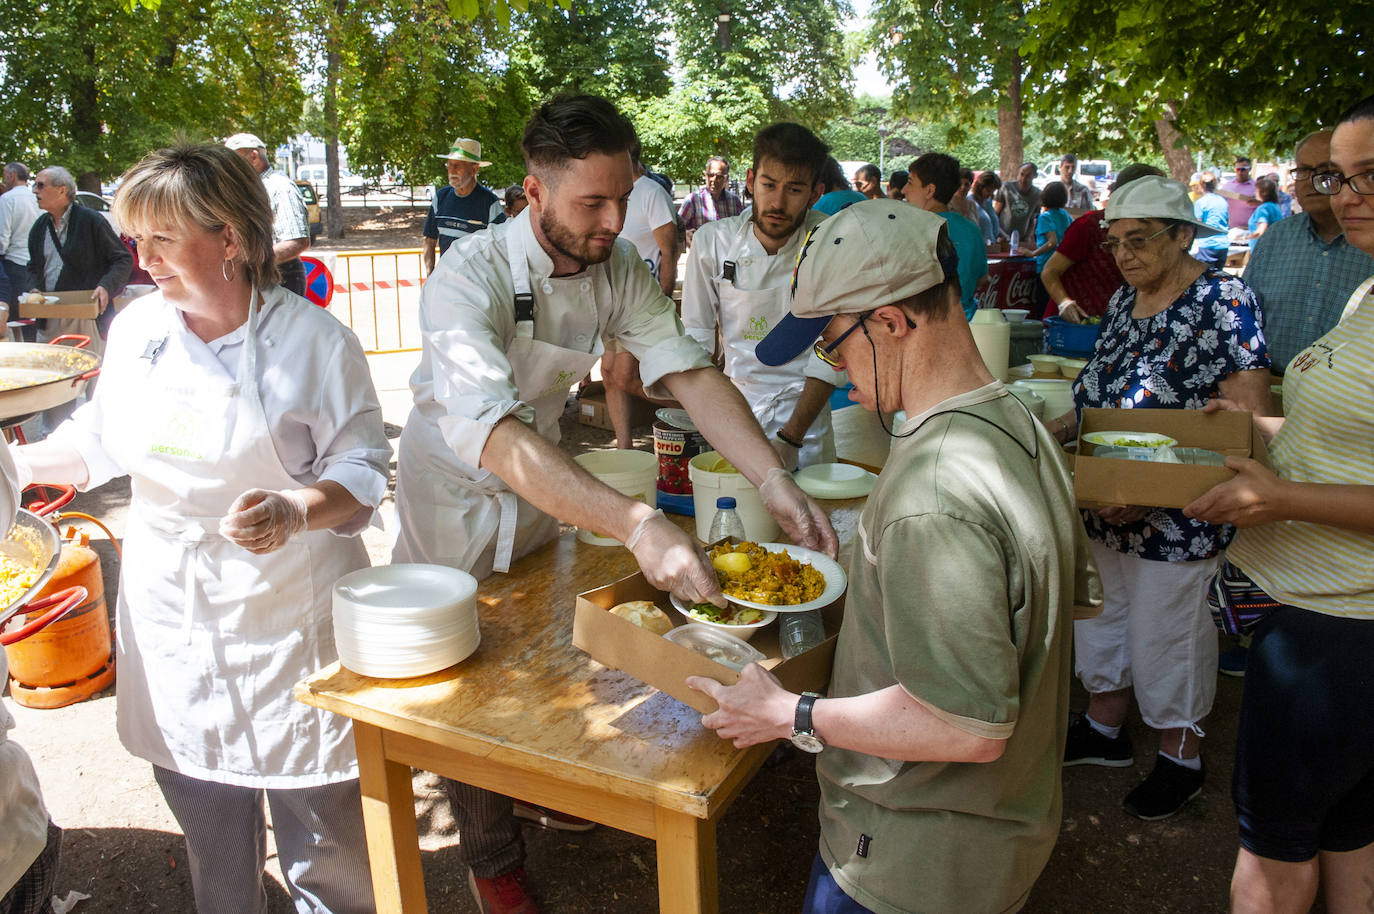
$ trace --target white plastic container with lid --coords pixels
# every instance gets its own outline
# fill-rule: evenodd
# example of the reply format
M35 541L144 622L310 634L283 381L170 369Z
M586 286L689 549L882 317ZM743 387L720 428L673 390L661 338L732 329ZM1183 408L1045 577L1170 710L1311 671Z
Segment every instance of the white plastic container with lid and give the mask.
M995 308L985 308L976 311L970 323L970 329L979 352L990 373L999 380L1006 381L1007 377L1011 330L1001 311Z
M692 483L697 538L703 542L709 542L710 525L715 513L716 499L724 495L737 499L736 510L743 524L747 539L756 542L774 542L780 532L780 527L764 507L757 489L739 472L717 472L709 469L722 458L718 451L709 451L693 458L689 463L689 476Z
M656 455L637 450L612 450L585 453L573 457L581 466L603 483L628 497L644 502L652 508L657 507L657 482L659 461ZM607 546L621 545L619 540L579 528L576 535L579 540L592 545Z

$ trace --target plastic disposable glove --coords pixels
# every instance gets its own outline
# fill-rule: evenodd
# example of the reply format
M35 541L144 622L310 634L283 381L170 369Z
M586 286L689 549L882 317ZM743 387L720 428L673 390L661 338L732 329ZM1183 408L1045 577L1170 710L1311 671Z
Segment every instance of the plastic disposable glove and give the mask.
M656 510L639 523L626 542L649 583L658 589L668 591L688 603L709 602L724 608L727 602L712 568L703 551L682 529L666 518L661 510Z
M799 455L799 449L774 435L768 439L770 444L781 461L784 468L789 472L795 471L798 467Z
M219 532L228 540L255 554L266 554L281 548L291 537L305 528L307 519L307 504L299 492L290 490L276 491L250 489L239 496L230 507L229 512L219 523Z
M837 538L827 516L817 502L800 489L790 473L778 466L769 470L759 490L764 506L779 523L792 541L801 546L823 552L832 557L837 556Z

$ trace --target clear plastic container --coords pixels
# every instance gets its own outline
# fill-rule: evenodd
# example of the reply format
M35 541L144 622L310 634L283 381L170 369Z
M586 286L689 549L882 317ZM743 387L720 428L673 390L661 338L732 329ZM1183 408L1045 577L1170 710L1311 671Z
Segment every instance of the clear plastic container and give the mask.
M825 639L824 625L820 610L811 610L804 612L795 612L783 614L779 632L780 647L783 657L788 659L820 645Z
M747 539L743 523L736 509L737 503L735 498L727 496L721 496L716 499L716 511L713 517L706 542L711 545L728 538L733 538L737 541L743 541Z
M766 659L764 654L738 638L699 623L690 623L675 628L663 636L669 641L707 657L716 662L738 671L748 664Z

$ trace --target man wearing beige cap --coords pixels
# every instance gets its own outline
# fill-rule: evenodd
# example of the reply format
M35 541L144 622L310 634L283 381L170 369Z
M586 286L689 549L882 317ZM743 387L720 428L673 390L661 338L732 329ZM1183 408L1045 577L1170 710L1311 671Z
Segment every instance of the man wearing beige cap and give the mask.
M493 192L477 184L478 168L490 166L491 162L482 160L480 143L474 139L457 138L447 154L438 156L446 161L449 184L436 190L423 227L424 243L423 261L426 276L433 271L436 258L436 241L440 257L455 239L506 220L503 203Z
M305 272L300 257L310 246L309 221L304 199L292 180L284 174L273 169L264 142L254 134L238 133L225 139L225 146L246 160L261 175L273 212L273 247L281 277L280 286L303 297L305 289Z
M721 705L702 722L740 747L782 738L818 754L821 836L804 912L1015 911L1023 905L1056 840L1061 814L1060 760L1065 735L1073 606L1088 601L1096 584L1064 454L1042 425L985 370L963 314L955 250L940 216L892 199L858 202L819 225L807 240L796 266L790 311L756 347L760 361L781 365L810 348L821 358L848 371L858 403L881 414L904 409L907 418L892 431L892 450L859 521L828 697L791 694L758 665L747 666L733 687L695 676L686 681Z

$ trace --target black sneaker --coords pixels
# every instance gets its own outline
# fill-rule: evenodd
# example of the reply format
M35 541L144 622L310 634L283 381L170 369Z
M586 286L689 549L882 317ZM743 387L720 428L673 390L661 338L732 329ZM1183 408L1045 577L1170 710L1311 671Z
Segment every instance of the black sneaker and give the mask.
M1095 730L1084 714L1071 722L1068 731L1063 763L1064 767L1080 765L1092 765L1106 767L1130 767L1133 763L1133 751L1130 739L1124 730L1115 738L1110 738Z
M1201 793L1205 775L1205 767L1196 771L1161 755L1157 755L1155 766L1151 773L1124 798L1123 807L1129 814L1146 821L1160 820L1174 815L1188 802Z

